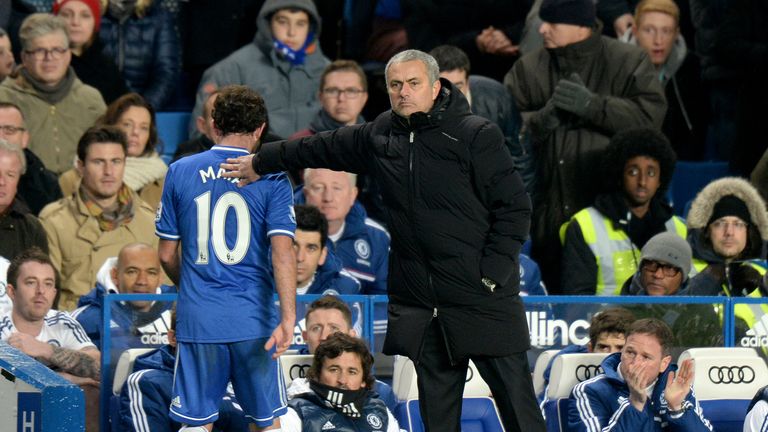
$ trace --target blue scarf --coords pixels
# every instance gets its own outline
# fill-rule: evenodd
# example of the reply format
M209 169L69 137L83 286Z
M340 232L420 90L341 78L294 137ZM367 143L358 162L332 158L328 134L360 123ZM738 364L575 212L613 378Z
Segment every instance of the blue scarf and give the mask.
M303 46L299 50L294 50L277 39L273 38L273 46L275 50L285 58L293 65L303 65L307 54L307 48L314 43L314 33L310 31Z

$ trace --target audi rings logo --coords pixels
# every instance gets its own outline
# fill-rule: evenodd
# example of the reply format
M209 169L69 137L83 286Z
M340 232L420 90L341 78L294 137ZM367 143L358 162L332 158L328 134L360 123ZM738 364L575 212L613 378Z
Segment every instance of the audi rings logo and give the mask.
M712 383L717 384L748 384L753 382L755 378L755 371L749 366L712 366L709 370L708 375Z
M289 375L292 380L299 378L306 378L306 373L311 366L308 364L295 364L290 367L289 371Z
M474 375L474 370L471 366L467 368L467 375L465 381L467 383L468 383L473 379Z
M577 380L581 382L599 375L605 373L600 365L580 365L576 367L575 375Z

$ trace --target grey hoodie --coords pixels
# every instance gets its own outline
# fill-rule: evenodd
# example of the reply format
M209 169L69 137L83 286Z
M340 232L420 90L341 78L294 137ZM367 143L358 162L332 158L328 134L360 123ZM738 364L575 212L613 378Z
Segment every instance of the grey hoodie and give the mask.
M210 93L226 85L237 84L245 85L256 91L264 98L268 112L270 131L278 136L287 137L297 131L307 127L320 107L316 96L320 83L320 78L329 61L323 54L318 43L315 44L314 51L306 56L304 65L292 65L273 50L271 30L269 19L274 12L281 9L302 9L310 15L311 29L317 39L321 25L321 20L312 0L267 0L260 11L257 20L258 29L253 43L246 45L212 66L204 73L198 89L195 106L190 121L190 135L195 138L199 133L195 126L195 119L202 114L204 103Z

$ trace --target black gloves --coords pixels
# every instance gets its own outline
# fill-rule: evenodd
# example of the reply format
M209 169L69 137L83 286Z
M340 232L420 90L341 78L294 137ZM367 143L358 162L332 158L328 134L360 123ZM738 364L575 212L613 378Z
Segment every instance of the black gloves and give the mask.
M590 109L593 109L592 105L595 99L595 94L587 88L580 77L577 73L572 73L569 78L560 80L557 85L550 101L554 103L555 107L572 113L580 117L588 116Z
M728 274L730 281L731 291L732 289L731 295L735 297L746 296L759 287L762 277L758 271L750 265L745 263L736 263L729 265Z

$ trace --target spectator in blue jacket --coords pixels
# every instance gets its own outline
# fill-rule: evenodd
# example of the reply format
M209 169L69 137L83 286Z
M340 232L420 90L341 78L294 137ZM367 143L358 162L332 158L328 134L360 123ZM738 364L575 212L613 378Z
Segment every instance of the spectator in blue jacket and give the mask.
M157 111L161 111L171 99L178 83L181 65L181 47L173 16L159 5L159 1L147 0L108 0L105 14L102 19L99 35L104 47L104 54L114 59L130 91L141 94Z
M389 234L383 226L367 217L366 211L357 201L356 174L325 169L305 169L303 193L296 193L297 202L310 204L318 208L327 219L331 249L341 260L344 269L361 282L362 294L376 295L387 293L388 256L390 239Z
M101 349L104 336L102 332L102 321L104 298L110 294L155 294L176 292L175 287L161 286L162 273L157 250L148 244L140 243L132 243L123 247L117 258L111 258L106 261L97 274L97 283L94 289L79 299L77 308L71 315L80 323L96 346ZM115 351L131 348L157 347L168 343L168 332L170 328L170 302L130 301L128 302L113 302L111 306L111 343ZM119 356L113 356L113 361L117 360Z
M177 432L181 425L172 421L167 411L171 403L171 391L173 383L176 355L175 316L171 317L172 326L168 331L168 344L138 357L134 363L133 372L129 375L120 392L119 401L119 419L112 419L118 423L118 430L125 432ZM230 386L219 407L218 419L213 423L213 431L224 432L243 432L248 430L248 421L238 403Z
M305 317L305 330L301 332L310 354L314 354L317 348L333 334L338 332L353 336L358 336L352 325L352 312L349 306L338 297L326 295L312 302L308 308ZM382 400L390 410L394 410L397 404L397 400L391 387L387 384L374 378L373 389L376 393L378 398ZM289 399L298 394L308 390L309 384L305 378L299 378L292 381L287 390L287 394Z
M548 295L545 285L541 277L541 273L538 264L525 254L521 253L519 266L520 268L520 295L528 295L535 296Z
M713 427L706 418L694 395L691 387L694 377L693 359L684 360L679 369L672 361L670 350L674 337L671 329L662 321L652 318L637 320L630 328L622 351L608 356L601 365L605 373L575 385L569 400L568 426L570 431L599 431L603 430L642 431L711 432Z
M328 238L328 223L323 214L315 206L297 205L295 209L296 221L297 226L294 241L294 247L297 259L297 294L351 295L359 294L361 287L359 281L342 269L341 261L327 248Z

